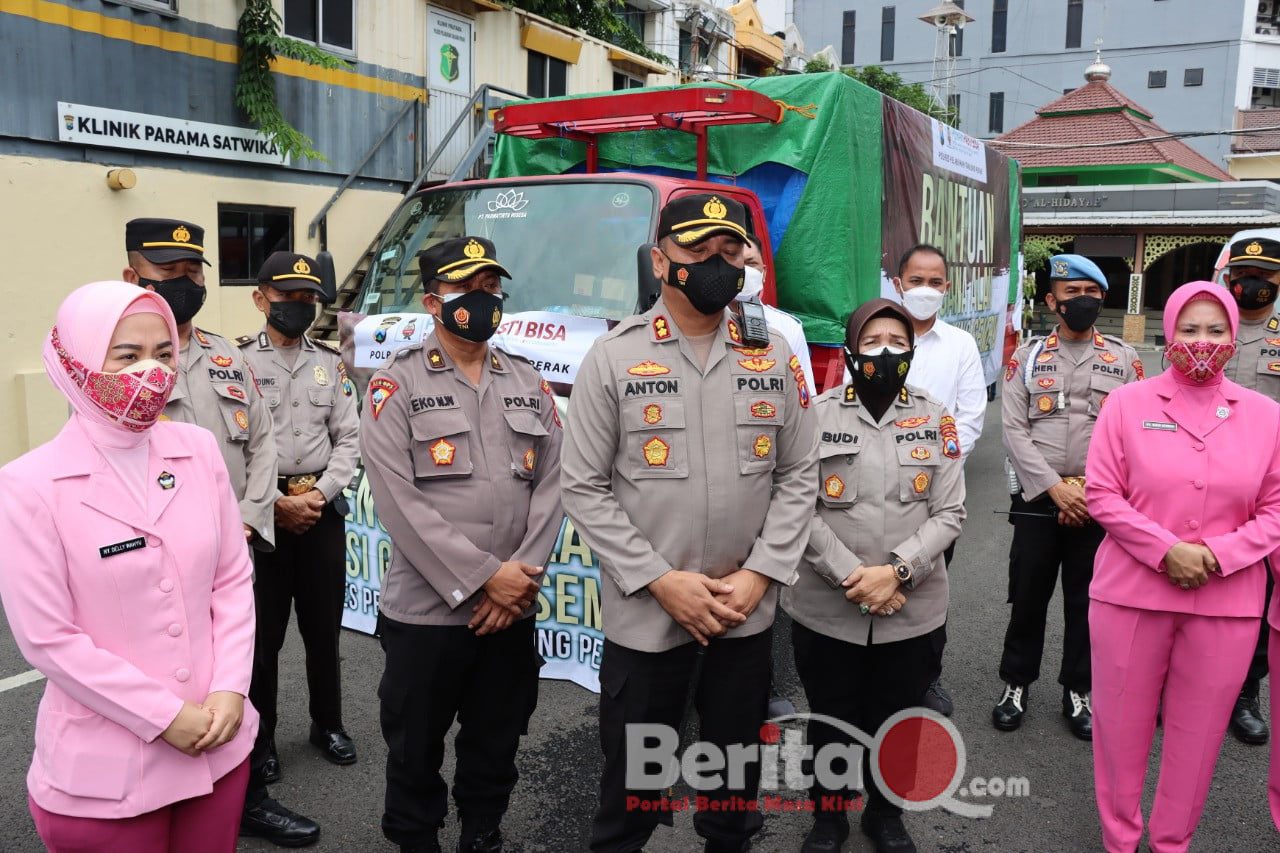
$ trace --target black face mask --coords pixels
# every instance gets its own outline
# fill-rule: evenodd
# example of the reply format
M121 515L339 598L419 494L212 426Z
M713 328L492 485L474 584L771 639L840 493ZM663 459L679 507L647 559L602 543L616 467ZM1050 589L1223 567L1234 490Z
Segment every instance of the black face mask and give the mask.
M686 264L676 262L668 256L669 264L668 278L665 283L683 291L693 307L704 315L715 315L728 306L742 289L744 282L744 268L734 266L721 255L717 254L701 262Z
M493 336L501 322L503 301L500 296L479 289L475 289L443 303L441 308L440 323L450 332L462 338L478 343L484 342Z
M139 277L139 282L143 287L152 286L156 293L163 298L173 312L176 325L183 325L192 321L204 303L207 292L206 288L185 275L180 277L161 281Z
M1266 307L1274 303L1277 297L1277 285L1269 280L1254 276L1235 279L1230 282L1230 290L1239 308L1246 310L1251 310Z
M1056 313L1061 317L1069 329L1078 333L1086 331L1094 325L1100 313L1103 303L1101 298L1086 296L1078 296L1067 300L1057 301Z
M852 376L852 381L859 398L877 420L881 417L904 386L914 351L891 353L886 346L877 353L853 354L846 349L845 359Z
M294 339L299 338L310 326L314 322L317 312L315 303L311 303L295 301L279 301L271 303L267 319L268 324L277 330L287 338Z

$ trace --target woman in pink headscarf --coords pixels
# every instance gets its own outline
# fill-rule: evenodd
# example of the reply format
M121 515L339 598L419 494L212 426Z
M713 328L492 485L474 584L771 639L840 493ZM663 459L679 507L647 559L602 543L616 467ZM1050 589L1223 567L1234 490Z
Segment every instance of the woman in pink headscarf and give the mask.
M1177 289L1166 304L1164 321L1169 369L1153 379L1124 386L1109 394L1097 422L1086 466L1086 492L1090 514L1107 532L1096 556L1089 619L1092 650L1095 786L1105 848L1109 851L1136 851L1143 832L1141 801L1157 713L1162 706L1164 734L1160 774L1149 826L1149 847L1155 853L1187 850L1203 809L1228 719L1256 642L1265 588L1264 560L1280 540L1280 405L1223 377L1222 370L1234 352L1238 318L1236 303L1225 289L1208 282L1191 282Z
M245 701L251 670L254 617L250 559L236 502L214 436L197 426L157 422L173 386L177 332L171 311L157 295L122 282L99 282L81 287L64 300L44 348L45 369L74 411L56 438L0 468L0 595L16 641L25 658L48 679L36 720L35 751L28 775L29 806L40 836L50 851L233 851L258 715Z

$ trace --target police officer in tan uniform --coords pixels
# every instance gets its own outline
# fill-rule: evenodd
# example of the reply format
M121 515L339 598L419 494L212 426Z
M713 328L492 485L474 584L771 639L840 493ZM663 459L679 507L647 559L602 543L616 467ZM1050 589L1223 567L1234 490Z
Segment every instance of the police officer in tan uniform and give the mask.
M627 725L659 724L678 730L700 646L706 647L695 699L701 722L701 740L721 746L758 743L768 701L772 627L778 587L793 584L807 537L817 459L810 395L798 360L778 333L750 344L727 308L742 286L746 213L741 204L723 196L695 193L669 202L660 214L657 247L652 250L654 276L664 281L661 299L646 313L626 319L592 345L576 378L562 474L566 512L601 562L604 645L601 667L600 736L604 759L600 800L589 842L593 851L634 851L642 848L659 822L671 823L670 812L627 804L631 796L658 806L665 783L628 787ZM693 820L709 851L740 851L761 825L760 813L739 808L699 810ZM760 766L751 765L741 783L703 792L724 805L755 801Z
M875 298L858 308L847 323L845 354L852 380L817 397L820 469L815 481L817 509L798 582L782 592L782 606L795 622L792 633L796 667L808 699L810 711L842 720L872 735L897 711L922 704L933 677L935 658L945 642L949 590L945 551L959 534L964 517L965 488L957 423L940 402L905 383L914 353L914 329L906 312L894 302ZM810 798L817 804L814 825L802 845L802 853L837 853L848 834L847 806L855 801L852 781L845 787L823 778L819 761ZM862 777L868 799L860 824L879 852L916 850L902 822L900 804L887 800L867 767ZM822 722L811 719L806 743L815 755L829 743L848 743L848 737Z
M1228 248L1227 284L1240 310L1237 351L1223 373L1227 378L1280 402L1280 315L1276 309L1277 295L1280 291L1280 241L1263 237L1239 239ZM1268 675L1268 627L1264 618L1256 650L1230 720L1230 729L1237 739L1246 744L1264 745L1269 739L1269 728L1259 706L1260 681ZM1266 613L1274 587L1273 574L1267 573Z
M203 229L191 223L167 219L135 219L126 224L126 247L129 265L122 272L123 279L159 293L171 307L177 323L181 347L177 382L162 417L205 427L217 437L239 502L247 538L258 550L270 550L274 545L273 507L276 496L276 451L270 413L238 349L228 339L193 326L193 319L205 300Z
M1143 378L1143 367L1133 348L1118 339L1102 335L1094 327L1107 287L1106 277L1092 261L1079 255L1065 254L1050 258L1050 290L1045 298L1047 307L1060 318L1056 329L1045 338L1032 339L1019 348L1006 368L1002 407L1004 443L1012 469L1010 522L1015 526L1010 558L1009 602L1012 606L999 673L1006 687L991 717L995 728L1011 732L1022 724L1030 684L1038 678L1043 647L1046 615L1061 566L1065 618L1064 649L1059 681L1063 689L1062 708L1073 734L1083 740L1091 740L1091 675L1088 627L1088 587L1092 577L1094 556L1105 532L1089 518L1084 489L1085 461L1093 426L1108 393L1123 384Z
M499 825L517 779L515 752L536 704L539 668L531 606L563 518L558 485L562 431L551 389L529 363L487 345L502 318L502 277L510 277L487 239L464 237L439 242L419 255L427 309L436 325L421 344L406 348L370 379L362 420L360 446L379 515L394 544L392 561L383 581L380 625L386 665L379 690L382 730L389 749L383 833L403 850L439 851L437 833L447 814L447 786L440 774L446 732L459 719L453 794L461 824L460 852L502 850Z
M129 266L121 273L124 280L158 292L174 312L181 344L177 380L162 417L202 426L217 437L239 503L246 536L258 556L275 548L274 504L277 498L277 450L270 410L243 355L230 341L214 333L194 327L193 320L206 298L204 230L189 222L166 219L135 219L126 224L126 247ZM285 846L304 846L318 840L319 825L266 796L266 790L251 783L251 795L257 799L255 809L242 815L240 834L257 836ZM250 765L259 766L262 761L256 750Z
M300 254L276 251L263 263L252 299L267 321L257 335L236 339L243 356L252 369L273 416L280 469L275 506L276 551L258 556L255 578L257 628L254 672L250 697L261 716L255 750L266 753L256 783L274 782L281 776L275 744L278 655L285 638L291 608L296 608L298 628L304 642L312 724L309 740L334 764L353 764L357 753L342 723L338 644L345 590L344 518L347 507L342 491L353 476L357 464L359 415L354 390L336 351L304 334L316 318L316 303L324 293L315 260Z

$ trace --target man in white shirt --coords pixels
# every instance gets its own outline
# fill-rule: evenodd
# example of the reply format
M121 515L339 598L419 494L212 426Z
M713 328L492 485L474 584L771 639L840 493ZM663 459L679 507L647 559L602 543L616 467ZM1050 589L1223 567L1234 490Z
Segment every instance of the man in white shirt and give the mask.
M809 388L815 393L817 388L813 376L810 353L801 322L790 314L763 302L762 298L765 272L765 265L755 238L749 238L744 248L745 270L744 285L736 300L762 303L768 326L783 335L792 351L797 356Z
M939 249L929 244L918 244L904 253L893 281L895 289L912 321L915 334L915 349L906 383L922 389L942 403L955 419L962 453L966 457L982 433L987 403L987 385L977 343L970 333L946 323L938 314L951 284L947 277L945 254ZM941 643L937 651L935 676L924 698L925 705L949 717L953 711L953 701L939 683L943 648ZM951 565L955 543L944 552L947 565Z

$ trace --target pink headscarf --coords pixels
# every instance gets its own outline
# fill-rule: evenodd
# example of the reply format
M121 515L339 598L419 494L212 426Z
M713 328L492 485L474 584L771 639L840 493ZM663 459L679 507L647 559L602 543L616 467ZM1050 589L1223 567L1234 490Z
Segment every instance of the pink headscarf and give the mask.
M106 360L111 339L121 319L136 313L154 313L164 318L176 349L179 339L176 325L170 308L158 294L122 281L101 281L84 285L69 294L58 309L54 328L46 339L43 351L43 359L47 375L68 400L93 443L117 447L137 445L146 440L146 432L134 433L112 420L93 403L69 373L54 348L53 335L55 329L64 350L91 372L100 370Z
M1188 303L1202 299L1212 299L1222 305L1228 317L1232 340L1237 337L1239 322L1239 311L1234 299L1224 287L1213 282L1200 280L1186 283L1177 288L1170 297L1166 304L1163 317L1163 324L1166 342L1174 339L1177 322L1182 311Z

